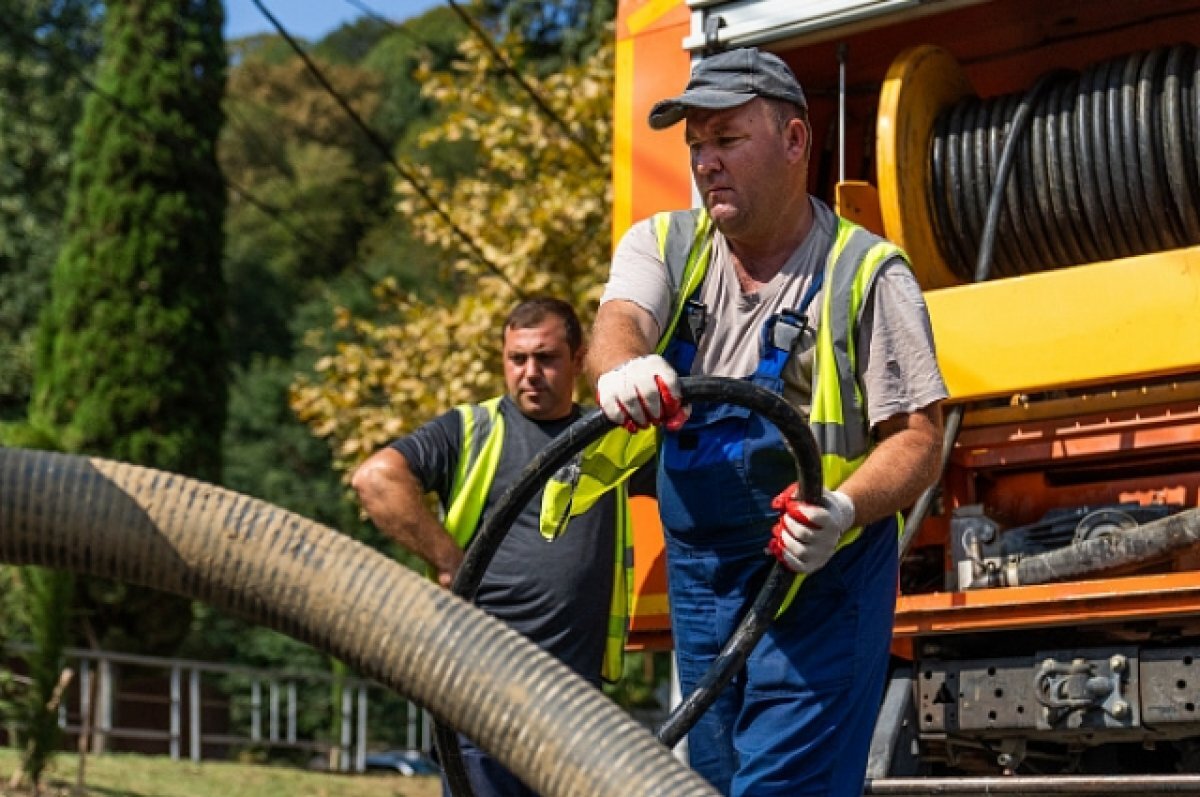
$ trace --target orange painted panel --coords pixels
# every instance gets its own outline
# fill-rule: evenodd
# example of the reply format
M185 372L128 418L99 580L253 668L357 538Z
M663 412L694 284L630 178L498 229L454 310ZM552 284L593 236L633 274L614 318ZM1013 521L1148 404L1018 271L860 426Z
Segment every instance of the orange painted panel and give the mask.
M1164 618L1174 618L1200 615L1200 572L1187 572L1019 587L901 596L897 608L895 632L898 637L919 637L923 635L1042 628L1060 626L1073 628L1088 623L1131 621L1149 622Z
M662 528L655 499L648 496L633 496L630 500L635 552L634 557L634 596L630 622L631 632L659 631L669 629L669 608L667 598L667 580Z
M647 117L654 102L681 92L690 72L690 55L682 48L682 41L689 31L689 15L683 0L647 0L643 2L623 2L620 9L614 106L613 207L613 245L631 224L658 211L690 207L692 190L688 158L681 126L655 132L648 126Z

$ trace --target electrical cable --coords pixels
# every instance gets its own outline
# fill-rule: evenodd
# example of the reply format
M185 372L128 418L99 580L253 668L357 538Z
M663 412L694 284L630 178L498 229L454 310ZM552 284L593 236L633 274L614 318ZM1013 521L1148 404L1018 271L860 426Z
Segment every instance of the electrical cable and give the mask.
M1010 140L1017 112L1030 113L1029 131L1017 147L998 222L996 250L989 272L1001 277L1200 244L1200 169L1200 51L1188 43L1106 60L1079 72L1056 72L1042 78L1046 85L1030 108L1025 95L1013 94L986 99L969 97L943 110L937 119L930 148L928 196L938 240L951 270L966 283L975 280L988 206L999 180L998 143Z
M581 137L566 121L562 116L553 109L545 99L512 64L495 43L492 38L474 18L454 0L444 0L447 4L490 53L503 72L509 76L530 98L541 113L561 130L568 139L578 147L593 165L603 168L606 164L586 140ZM346 0L354 4L356 0Z
M447 4L490 53L503 72L511 78L527 95L542 114L564 133L567 139L576 146L593 165L603 169L607 165L586 140L582 138L512 64L491 38L487 31L464 9L452 0L446 0ZM358 0L345 0L370 18L404 34L409 38L428 49L427 44L407 31L405 27L380 15ZM596 225L591 225L582 244L588 243L599 231Z
M414 34L403 24L397 23L381 14L357 0L346 0L346 2L353 6L369 18L397 32L428 53L432 51L427 41Z
M511 526L552 475L576 458L585 447L615 427L597 408L573 423L532 459L512 485L503 494L473 538L453 582L452 592L467 600L473 600L487 567ZM774 564L750 609L692 693L673 711L655 735L668 747L673 747L712 703L744 663L778 611L795 580L795 575L778 563ZM779 395L744 380L716 377L683 377L680 383L685 403L717 402L737 404L757 413L778 427L796 462L798 488L804 501L819 502L823 492L820 452L807 422ZM473 793L464 770L455 731L435 721L434 740L452 797L470 797Z

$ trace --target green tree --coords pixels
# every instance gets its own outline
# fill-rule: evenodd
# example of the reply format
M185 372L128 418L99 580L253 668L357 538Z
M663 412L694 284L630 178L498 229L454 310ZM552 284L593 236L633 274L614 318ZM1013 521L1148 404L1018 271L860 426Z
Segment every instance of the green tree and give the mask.
M41 317L30 419L35 427L52 430L62 448L70 452L102 455L215 481L221 473L220 440L226 405L225 295L221 264L224 187L215 156L225 76L221 1L128 0L107 4L95 91L89 95L75 137L63 247L53 269L50 300ZM171 651L189 628L190 602L124 584L89 578L80 591L87 618L102 646L154 652Z
M106 6L104 45L96 81L102 93L89 95L76 135L66 225L68 235L52 276L52 295L40 327L32 416L36 423L60 430L60 439L69 451L96 453L216 481L220 472L220 433L225 417L224 286L220 269L224 188L215 157L226 66L221 31L223 12L219 0L198 0L183 4L166 0L128 0Z
M57 253L70 161L70 134L80 114L84 89L81 76L96 55L98 36L98 0L0 0L0 421L24 419L28 407L33 376L34 344L37 312L46 296L51 268Z
M615 14L616 0L479 0L475 8L492 29L508 40L521 42L525 56L544 73L557 70L568 64L581 62L589 57L606 42Z
M315 81L297 57L278 65L251 58L232 69L225 104L227 122L221 136L220 162L232 188L226 221L227 242L224 253L224 270L229 287L234 363L244 368L255 354L290 359L298 333L292 322L298 306L323 294L325 283L356 266L358 243L366 230L387 216L385 200L388 185L380 153L373 148L331 96ZM322 72L357 113L366 118L378 106L379 74L352 65L323 65Z
M448 70L458 54L458 44L468 31L453 10L445 6L439 6L420 16L390 27L387 35L377 42L360 62L361 66L374 71L384 77L380 105L370 121L386 140L398 142L402 154L415 157L422 155L415 145L415 135L430 126L440 109L438 105L422 95L419 74L422 69Z
M21 761L22 776L33 784L37 784L61 737L57 709L65 684L65 651L68 634L68 621L75 578L69 573L36 567L18 568L21 589L25 596L25 629L33 644L33 651L24 658L29 669L30 684L19 701L19 715L25 727L24 748Z
M477 400L502 389L499 362L500 324L518 296L549 292L572 300L586 320L595 310L609 254L608 164L612 68L610 47L604 47L583 64L541 79L529 74L526 79L557 115L553 119L509 81L497 82L494 59L476 39L468 39L454 72L425 74L423 80L427 94L443 108L446 122L430 130L421 140L433 145L446 141L469 142L476 150L477 170L454 178L441 178L425 168L420 171L432 195L443 199L442 213L433 211L408 182L398 183L399 207L422 239L445 252L446 270L458 289L450 299L429 298L402 291L393 280L381 281L376 294L390 314L384 321L342 309L331 334L313 333L328 353L317 362L315 377L298 381L293 390L293 407L318 435L332 442L337 467L345 473L388 440L462 401Z

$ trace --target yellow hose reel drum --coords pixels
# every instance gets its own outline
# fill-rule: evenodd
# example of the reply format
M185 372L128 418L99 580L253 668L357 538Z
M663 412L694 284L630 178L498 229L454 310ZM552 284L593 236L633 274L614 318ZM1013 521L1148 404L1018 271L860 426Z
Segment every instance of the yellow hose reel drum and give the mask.
M945 49L930 45L919 45L903 51L889 67L880 95L877 128L877 172L880 207L886 236L907 251L920 284L927 290L961 284L961 280L951 271L935 240L935 225L927 195L929 153L935 121L941 111L975 92L955 60Z

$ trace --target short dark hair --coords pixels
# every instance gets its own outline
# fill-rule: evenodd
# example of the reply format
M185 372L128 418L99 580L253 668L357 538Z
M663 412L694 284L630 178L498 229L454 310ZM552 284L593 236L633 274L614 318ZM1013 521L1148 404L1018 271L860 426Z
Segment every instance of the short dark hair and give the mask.
M771 98L763 98L770 108L780 131L782 131L792 119L799 119L807 125L809 121L807 107L788 101Z
M521 301L509 314L502 330L531 328L540 324L549 316L559 317L564 324L568 346L572 354L578 351L583 341L582 327L576 312L570 304L560 299L552 297L535 297Z
M799 119L809 133L805 156L806 160L811 153L812 137L807 107L783 100L768 98L762 98L767 105L779 131L783 132L792 119Z

